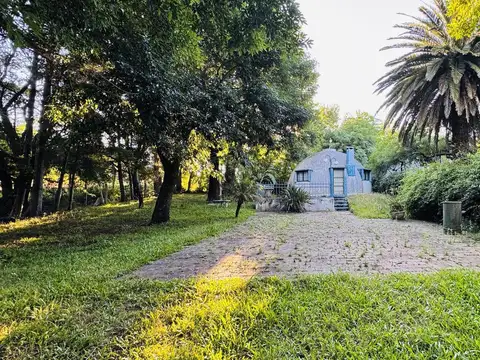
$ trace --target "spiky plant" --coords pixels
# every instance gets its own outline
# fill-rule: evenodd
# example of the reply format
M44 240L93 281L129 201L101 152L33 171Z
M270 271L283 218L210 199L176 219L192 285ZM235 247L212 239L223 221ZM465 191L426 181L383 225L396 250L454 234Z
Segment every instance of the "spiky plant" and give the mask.
M436 144L443 128L445 129L454 150L460 152L472 150L476 142L475 132L478 128L480 101L479 96L480 74L480 37L473 36L456 41L448 32L448 26L451 20L447 15L447 7L446 0L434 0L433 5L425 5L419 8L421 16L409 16L413 21L395 26L405 31L394 39L399 43L382 49L404 48L410 50L406 54L388 63L391 70L376 82L376 93L388 92L383 108L390 108L385 123L394 130L399 130L401 138L407 143L417 135L433 137Z
M280 205L280 210L287 212L302 213L306 211L306 205L310 204L311 198L308 192L301 188L293 186L290 186L284 190L279 199Z

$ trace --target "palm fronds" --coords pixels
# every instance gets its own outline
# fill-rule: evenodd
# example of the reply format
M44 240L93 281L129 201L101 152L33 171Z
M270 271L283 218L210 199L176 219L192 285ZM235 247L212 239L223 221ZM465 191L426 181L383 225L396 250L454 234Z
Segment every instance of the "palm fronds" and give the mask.
M456 40L449 35L448 28L450 19L447 15L446 0L434 0L432 5L425 5L419 8L420 16L409 16L411 21L395 26L404 31L393 39L399 43L382 49L406 48L409 52L386 64L391 70L376 82L376 93L386 93L386 99L380 110L388 109L385 125L395 131L399 131L402 140L407 143L417 136L427 136L437 141L441 131L445 128L453 146L458 150L463 151L473 148L475 136L475 132L478 128L480 99L479 95L480 75L480 37Z

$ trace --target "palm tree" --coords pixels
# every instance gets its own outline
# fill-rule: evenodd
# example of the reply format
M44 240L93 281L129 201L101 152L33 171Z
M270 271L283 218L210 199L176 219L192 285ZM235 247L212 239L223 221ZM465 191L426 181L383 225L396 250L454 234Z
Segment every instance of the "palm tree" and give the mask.
M407 48L410 52L386 64L392 69L375 83L377 87L376 93L387 92L386 100L380 109L389 108L385 126L391 127L393 131L399 130L401 138L406 142L410 142L416 136L434 136L434 142L438 143L439 134L445 129L454 151L461 153L473 150L476 143L476 133L479 123L480 101L479 97L480 75L480 36L475 36L456 40L448 33L448 26L451 20L447 15L447 0L434 0L433 6L425 5L419 8L421 16L409 16L413 21L395 26L405 31L393 40L400 41L396 44L382 49Z

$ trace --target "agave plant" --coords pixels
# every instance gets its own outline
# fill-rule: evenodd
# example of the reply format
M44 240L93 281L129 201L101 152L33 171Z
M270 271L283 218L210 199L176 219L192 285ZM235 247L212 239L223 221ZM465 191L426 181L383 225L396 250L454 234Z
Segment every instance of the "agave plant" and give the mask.
M394 130L399 130L401 138L407 143L417 135L433 137L436 144L442 129L446 129L453 148L457 151L464 152L474 149L479 121L480 100L479 96L480 74L480 37L474 36L457 40L449 34L448 27L451 20L447 15L447 0L434 0L432 5L425 5L419 8L420 16L409 16L413 21L395 26L405 31L395 39L398 43L383 49L405 48L409 50L406 54L388 63L387 66L393 68L376 82L376 93L388 93L382 108L390 108L385 123Z
M280 209L286 212L290 212L301 213L306 211L306 205L310 203L311 198L308 192L298 187L292 186L288 186L283 192L279 199L280 205Z

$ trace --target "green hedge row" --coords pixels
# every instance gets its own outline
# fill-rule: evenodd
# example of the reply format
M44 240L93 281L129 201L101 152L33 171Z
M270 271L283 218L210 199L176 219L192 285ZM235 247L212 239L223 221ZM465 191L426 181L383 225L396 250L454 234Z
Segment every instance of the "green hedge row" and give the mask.
M464 218L469 221L480 226L480 152L460 160L450 161L442 163L433 163L421 169L409 171L404 178L400 187L397 199L405 209L409 217L416 219L440 222L442 218L442 203L447 200L452 201L463 201Z

